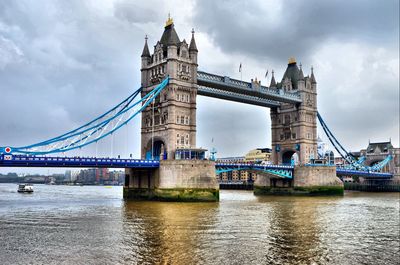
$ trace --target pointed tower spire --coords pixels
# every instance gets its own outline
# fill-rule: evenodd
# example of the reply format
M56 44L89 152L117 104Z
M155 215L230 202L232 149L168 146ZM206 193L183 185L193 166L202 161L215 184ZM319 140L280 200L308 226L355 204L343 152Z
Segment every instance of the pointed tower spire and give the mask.
M145 43L141 57L150 57L150 54L147 42L148 38L146 34L145 39Z
M198 51L197 48L194 36L195 31L194 30L193 28L191 32L192 33L192 37L190 42L189 51L196 51L196 52Z
M299 73L299 80L304 80L304 75L302 69L302 65L300 62L300 66L299 64L300 68Z
M274 76L274 70L272 70L272 75L270 85L270 87L276 87L276 82Z
M175 45L173 46L178 46L180 42L180 40L174 28L174 23L169 13L164 29L164 31L161 37L160 42L163 46L163 49L166 50L168 46Z
M313 71L313 67L311 67L311 78L310 76L311 80L311 83L317 83L315 79L315 77Z

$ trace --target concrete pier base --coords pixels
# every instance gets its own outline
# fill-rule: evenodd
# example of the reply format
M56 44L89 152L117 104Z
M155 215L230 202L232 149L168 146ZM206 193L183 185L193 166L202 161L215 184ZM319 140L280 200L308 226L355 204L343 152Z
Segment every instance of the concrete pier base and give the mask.
M158 169L149 170L139 169L126 169L126 178L123 195L125 199L155 200L168 201L219 201L219 186L216 180L215 173L215 165L213 161L203 160L162 160Z
M254 184L254 194L257 195L331 195L343 195L344 191L344 187L342 182L336 175L336 166L296 166L294 170L294 176L292 180L278 179L275 176L266 174L258 176Z

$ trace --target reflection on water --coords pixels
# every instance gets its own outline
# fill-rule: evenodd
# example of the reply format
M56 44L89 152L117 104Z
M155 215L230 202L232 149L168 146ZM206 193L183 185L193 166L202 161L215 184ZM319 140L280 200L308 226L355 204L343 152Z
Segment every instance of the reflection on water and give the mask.
M399 264L399 193L348 193L343 197L255 197L250 191L221 191L221 202L215 203L123 202L121 187L106 188L102 187L76 187L36 185L34 194L17 194L15 184L0 184L0 258L2 264L188 264Z

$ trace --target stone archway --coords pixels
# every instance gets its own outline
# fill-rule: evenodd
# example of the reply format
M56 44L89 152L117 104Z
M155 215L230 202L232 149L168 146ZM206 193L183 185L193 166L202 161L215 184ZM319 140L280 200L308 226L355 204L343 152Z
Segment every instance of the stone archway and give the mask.
M292 150L287 150L282 153L282 164L285 164L290 165L292 162L292 157L296 152Z
M166 155L167 153L165 142L160 138L158 137L154 137L154 142L150 139L147 145L146 151L146 155L145 157L146 159L163 160L167 159Z

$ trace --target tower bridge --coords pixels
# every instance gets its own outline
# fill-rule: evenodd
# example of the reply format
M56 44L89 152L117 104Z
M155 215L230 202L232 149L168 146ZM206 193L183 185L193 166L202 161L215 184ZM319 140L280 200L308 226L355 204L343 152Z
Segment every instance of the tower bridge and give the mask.
M277 179L284 179L283 186L305 194L309 190L343 194L343 185L335 174L361 174L387 178L392 176L379 174L377 165L372 173L369 167L343 169L336 171L336 167L327 165L308 165L317 155L317 117L332 141L342 147L327 127L317 110L317 84L312 68L310 75L305 76L301 64L298 66L294 58L290 59L281 81L277 83L273 72L269 87L263 86L256 80L246 82L221 75L198 71L198 51L193 30L190 42L181 41L174 27L171 17L166 22L163 34L151 53L146 38L141 57L141 87L123 101L109 111L88 123L78 128L57 137L32 145L17 147L0 147L0 166L20 166L97 167L126 167L126 179L124 189L124 198L137 198L174 200L213 201L218 200L218 184L215 176L216 172L242 169L255 170L260 173L262 177L257 178L258 193L268 192L277 186ZM204 158L205 150L196 147L196 95L206 96L270 108L272 145L272 161L274 165L266 166L231 164L218 164ZM47 157L37 156L65 152L93 144L110 135L135 118L141 113L141 159L76 158L51 156ZM345 151L343 156L353 165L357 162ZM287 166L294 156L298 158L298 166Z

